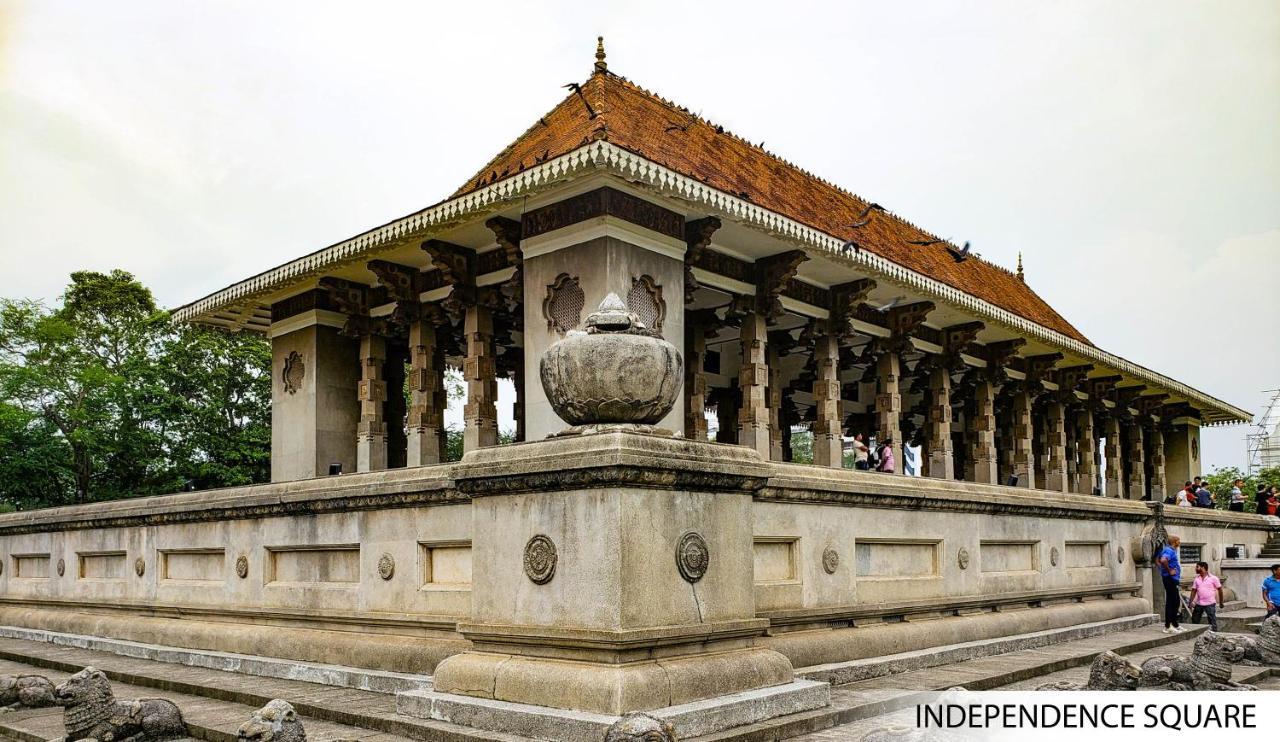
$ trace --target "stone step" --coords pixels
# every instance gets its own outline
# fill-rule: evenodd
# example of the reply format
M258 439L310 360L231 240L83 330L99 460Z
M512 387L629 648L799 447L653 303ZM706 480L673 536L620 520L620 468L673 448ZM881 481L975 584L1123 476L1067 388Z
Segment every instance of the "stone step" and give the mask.
M1218 612L1218 619L1221 631L1231 633L1254 633L1265 617L1266 609L1258 608L1240 608L1240 609Z
M168 692L113 681L111 685L117 700L128 700L139 698L164 698L174 702L180 708L192 738L212 742L235 742L239 727L257 707L180 693ZM24 710L0 715L0 736L30 742L43 742L65 736L64 716L61 707ZM299 714L310 742L335 742L346 739L357 739L369 742L399 742L408 738L371 731L367 729L315 719ZM0 674L30 673L34 670L31 666L0 659ZM64 680L71 673L44 669L41 673L56 683Z
M524 742L526 738L476 730L454 724L410 718L395 713L395 696L389 694L293 680L247 676L229 671L191 667L42 642L0 638L0 664L6 661L25 666L24 672L50 676L71 674L89 665L101 669L113 682L145 689L132 694L163 696L178 694L197 700L230 703L243 707L241 722L271 699L280 698L292 704L300 716L320 722L328 722L357 729L361 739L385 734L405 738L438 742L477 742L495 739L511 742ZM19 672L4 669L0 674ZM0 717L1 724L10 715Z
M276 658L192 649L10 626L0 626L0 638L12 638L104 652L130 657L271 678L294 680L393 694L403 691L432 690L431 676L362 669Z
M1124 654L1153 649L1189 641L1206 630L1208 626L1188 627L1182 634L1164 634L1160 624L1143 627L991 656L981 657L941 667L937 666L873 678L832 688L832 705L824 709L782 717L763 723L696 738L697 742L762 742L785 739L847 724L909 707L929 693L959 686L972 690L989 690L1071 668L1088 666L1097 655L1109 650ZM949 647L938 647L937 651L947 651Z
M808 679L821 680L838 685L889 675L1000 654L1140 628L1154 623L1158 618L1153 614L1134 616L1048 630L1008 637L970 642L844 662L796 668L797 675Z

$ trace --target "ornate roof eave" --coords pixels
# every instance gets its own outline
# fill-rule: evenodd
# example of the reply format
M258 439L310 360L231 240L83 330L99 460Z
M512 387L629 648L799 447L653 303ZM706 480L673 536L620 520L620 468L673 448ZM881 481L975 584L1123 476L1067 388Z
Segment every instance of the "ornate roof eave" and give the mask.
M909 288L1015 332L1158 387L1206 409L1206 424L1227 424L1250 421L1253 415L1246 411L1137 364L1050 329L866 250L842 255L840 239L684 175L606 141L592 141L568 153L491 184L424 209L241 282L173 311L176 321L200 322L213 313L230 306L243 306L254 299L343 265L363 260L383 249L393 247L408 239L423 238L491 212L518 199L543 191L571 176L588 171L608 171L669 196L707 208L790 243L820 251L871 276Z

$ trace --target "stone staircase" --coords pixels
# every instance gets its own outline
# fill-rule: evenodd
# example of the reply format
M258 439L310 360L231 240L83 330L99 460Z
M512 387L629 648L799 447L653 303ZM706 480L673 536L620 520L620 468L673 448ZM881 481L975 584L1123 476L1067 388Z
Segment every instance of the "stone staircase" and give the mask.
M1256 558L1261 559L1273 559L1280 562L1280 534L1272 534L1269 538L1259 554Z

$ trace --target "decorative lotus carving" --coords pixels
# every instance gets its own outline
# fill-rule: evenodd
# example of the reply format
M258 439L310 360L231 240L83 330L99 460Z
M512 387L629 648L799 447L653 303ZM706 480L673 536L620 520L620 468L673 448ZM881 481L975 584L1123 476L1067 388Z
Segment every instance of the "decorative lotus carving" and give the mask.
M661 338L653 336L617 296L611 293L587 319L585 332L574 331L548 348L541 359L540 374L544 390L556 414L573 426L620 424L653 425L667 415L674 405L682 383L682 358L675 346Z

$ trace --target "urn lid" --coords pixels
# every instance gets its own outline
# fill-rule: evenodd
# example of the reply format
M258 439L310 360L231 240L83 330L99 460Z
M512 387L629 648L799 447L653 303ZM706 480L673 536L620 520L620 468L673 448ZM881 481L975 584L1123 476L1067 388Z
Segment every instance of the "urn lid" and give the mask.
M616 293L610 292L595 311L587 316L585 322L587 334L611 333L616 334L648 334L647 330L636 314L630 311Z

